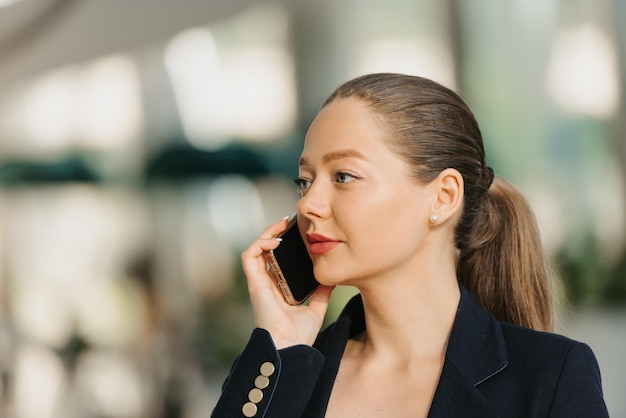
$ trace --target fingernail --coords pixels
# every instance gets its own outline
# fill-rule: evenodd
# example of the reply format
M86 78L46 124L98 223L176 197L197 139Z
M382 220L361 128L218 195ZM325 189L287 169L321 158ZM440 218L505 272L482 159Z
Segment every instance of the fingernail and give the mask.
M270 239L277 241L282 242L283 239L280 237L274 237Z
M289 220L290 218L290 216L286 216L281 219L282 220Z

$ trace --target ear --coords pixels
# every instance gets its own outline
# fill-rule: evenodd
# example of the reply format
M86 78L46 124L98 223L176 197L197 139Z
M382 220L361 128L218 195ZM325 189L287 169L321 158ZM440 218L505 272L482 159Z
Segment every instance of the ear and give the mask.
M455 169L449 168L444 170L438 175L436 179L431 182L435 197L432 209L432 215L436 215L436 221L433 223L440 223L455 217L455 215L460 214L463 205L464 191L464 183L462 175Z

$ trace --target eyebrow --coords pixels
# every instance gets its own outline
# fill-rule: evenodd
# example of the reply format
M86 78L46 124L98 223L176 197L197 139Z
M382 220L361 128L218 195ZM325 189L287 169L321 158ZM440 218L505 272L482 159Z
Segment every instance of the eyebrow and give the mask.
M368 161L368 159L360 152L354 149L343 149L345 150L340 150L327 153L323 157L323 163L327 163L335 160L347 158L356 158ZM301 157L299 163L300 166L304 165L308 165L308 161L303 157Z

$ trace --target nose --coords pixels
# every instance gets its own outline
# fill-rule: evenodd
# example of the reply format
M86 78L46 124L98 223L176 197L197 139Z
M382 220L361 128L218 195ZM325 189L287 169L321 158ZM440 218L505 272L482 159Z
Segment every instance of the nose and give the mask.
M319 180L313 182L306 192L297 203L297 210L300 215L305 217L311 220L327 218L331 213L329 201L329 191L325 189L323 183Z

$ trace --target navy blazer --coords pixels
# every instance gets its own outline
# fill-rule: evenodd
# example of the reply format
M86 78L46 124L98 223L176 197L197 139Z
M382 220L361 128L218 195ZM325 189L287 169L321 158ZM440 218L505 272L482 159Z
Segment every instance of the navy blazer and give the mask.
M602 393L600 373L595 356L587 345L556 334L540 332L500 322L478 305L466 289L461 288L461 300L449 340L441 376L429 412L428 417L507 417L561 417L565 418L586 417L600 418L608 416ZM272 418L324 417L329 398L347 340L365 329L363 306L358 294L346 306L336 322L320 333L313 347L302 345L276 350L268 332L261 329L254 330L247 345L234 364L224 385L222 394L212 414L216 418L227 418L248 416ZM260 372L263 364L271 366L269 376L261 378L268 371Z

